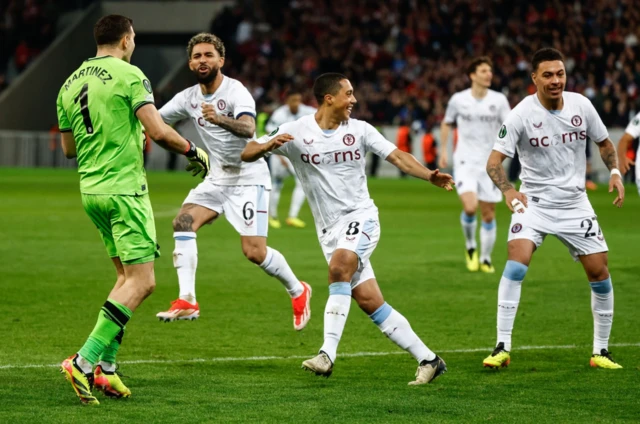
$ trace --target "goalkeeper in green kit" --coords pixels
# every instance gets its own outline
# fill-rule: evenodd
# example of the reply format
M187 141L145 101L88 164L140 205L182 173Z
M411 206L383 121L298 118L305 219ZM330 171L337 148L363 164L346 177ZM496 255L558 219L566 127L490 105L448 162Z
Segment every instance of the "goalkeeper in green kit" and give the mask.
M129 397L132 393L122 382L116 372L116 355L132 313L155 288L154 261L159 255L154 221L143 164L143 147L142 124L153 140L167 150L184 154L189 160L188 170L204 178L209 170L209 159L206 152L185 139L164 123L154 104L150 82L140 70L129 63L135 46L132 20L123 16L110 15L102 17L94 26L94 35L97 46L97 56L86 60L63 84L57 99L57 111L64 153L69 158L77 157L82 201L85 211L96 226L117 271L117 280L99 314L96 325L84 345L78 352L62 362L61 369L82 402L86 404L100 404L92 392L94 386L109 397Z

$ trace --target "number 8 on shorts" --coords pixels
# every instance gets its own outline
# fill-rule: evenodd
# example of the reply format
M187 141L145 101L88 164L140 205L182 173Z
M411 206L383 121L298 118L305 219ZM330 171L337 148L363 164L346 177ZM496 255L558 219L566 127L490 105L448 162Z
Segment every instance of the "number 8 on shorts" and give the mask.
M344 249L354 251L358 256L361 264L365 264L375 249L380 238L380 226L378 220L370 217L361 219L352 219L346 222L339 231L337 235L338 241L336 249Z

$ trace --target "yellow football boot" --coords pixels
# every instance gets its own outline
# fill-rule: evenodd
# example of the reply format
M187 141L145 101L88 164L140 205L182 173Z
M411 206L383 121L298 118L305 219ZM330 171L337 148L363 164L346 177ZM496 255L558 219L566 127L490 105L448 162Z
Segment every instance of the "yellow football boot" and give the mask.
M269 225L270 227L275 229L279 229L282 227L281 223L277 218L269 217Z
M76 354L64 360L61 364L61 373L65 374L66 379L71 383L72 387L82 403L88 405L99 405L99 401L92 395L92 391L94 378L93 373L85 374L76 363L77 354Z
M491 274L495 273L495 269L491 263L489 261L485 260L480 265L480 271L485 273L489 273Z
M296 217L290 217L285 220L287 225L296 228L302 228L306 227L306 223L298 218Z
M610 353L606 349L602 349L600 354L595 354L591 356L590 363L591 367L610 369L619 369L624 368L614 361Z
M478 254L476 249L468 249L465 255L467 269L472 272L476 272L478 271L480 266L479 261Z
M102 370L102 366L98 365L96 368L94 375L94 384L97 390L100 390L106 396L114 398L126 398L131 396L131 391L123 384L117 371L110 372Z
M483 363L484 367L492 368L507 367L510 363L510 356L509 352L504 349L504 343L500 341L490 356L484 359Z

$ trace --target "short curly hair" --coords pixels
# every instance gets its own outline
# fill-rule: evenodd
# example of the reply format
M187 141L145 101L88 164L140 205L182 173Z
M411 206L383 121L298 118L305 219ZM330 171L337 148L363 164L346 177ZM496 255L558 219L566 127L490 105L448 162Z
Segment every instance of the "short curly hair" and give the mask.
M188 56L190 59L195 45L203 43L207 43L213 45L221 57L225 58L225 48L224 44L220 38L213 34L209 33L199 33L191 38L189 42L187 48Z

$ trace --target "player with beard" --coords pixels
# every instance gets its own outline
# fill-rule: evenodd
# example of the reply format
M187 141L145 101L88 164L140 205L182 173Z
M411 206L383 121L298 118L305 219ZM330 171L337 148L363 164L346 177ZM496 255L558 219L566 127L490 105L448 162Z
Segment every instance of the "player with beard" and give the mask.
M299 331L305 327L310 317L311 286L298 280L281 253L267 246L269 192L271 179L266 162L262 159L252 163L241 162L240 154L255 132L255 102L247 89L238 81L223 75L220 71L225 61L225 47L221 40L213 34L199 33L188 42L188 66L198 80L197 84L179 93L159 111L165 123L172 124L185 119L191 119L210 155L211 165L209 174L205 181L190 192L173 222L175 245L173 256L180 287L179 298L172 303L168 311L158 313L157 317L162 321L191 320L198 318L200 313L195 293L195 277L198 257L196 239L196 233L203 225L211 223L224 213L230 223L240 235L243 253L247 258L283 284L291 297L294 314L294 328Z

